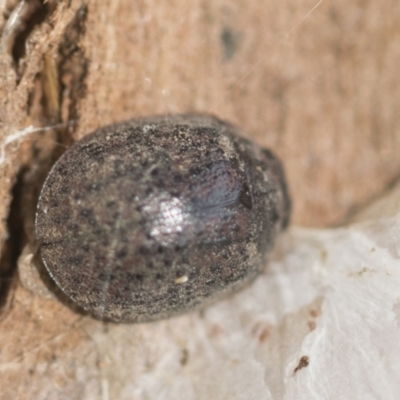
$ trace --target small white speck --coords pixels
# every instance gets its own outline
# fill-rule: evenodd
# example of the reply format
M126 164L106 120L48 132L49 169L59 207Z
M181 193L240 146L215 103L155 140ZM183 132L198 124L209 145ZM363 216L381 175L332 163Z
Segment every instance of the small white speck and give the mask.
M142 130L144 133L148 133L152 128L153 130L155 126L150 124L145 124L144 126L143 124Z
M187 282L188 280L188 276L186 275L184 275L180 277L175 280L175 283L178 284L182 284Z
M48 210L47 206L46 208L45 206L44 210L43 210L46 215L48 211Z

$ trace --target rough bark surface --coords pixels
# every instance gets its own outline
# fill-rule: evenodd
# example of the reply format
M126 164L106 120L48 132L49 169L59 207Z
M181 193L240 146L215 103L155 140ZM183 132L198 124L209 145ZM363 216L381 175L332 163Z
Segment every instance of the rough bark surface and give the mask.
M32 223L37 193L47 171L61 149L102 125L134 117L162 113L209 112L237 124L258 144L274 149L284 162L293 199L295 223L310 226L338 225L353 210L377 195L396 179L400 170L400 121L396 112L400 109L400 87L397 83L400 60L400 6L397 0L322 1L298 0L279 1L173 0L167 2L119 0L91 1L74 0L57 2L0 0L0 197L0 239L2 280L0 284L0 399L96 399L108 392L109 398L143 398L139 392L129 397L127 381L137 388L134 375L144 372L124 369L136 357L145 357L150 372L161 348L141 348L142 336L152 337L156 344L158 333L169 332L175 339L174 348L182 357L176 361L184 367L187 350L176 329L201 324L201 317L194 315L152 325L105 325L77 313L59 301L39 296L22 287L14 270L17 257L25 244L32 241ZM55 125L57 129L36 130Z

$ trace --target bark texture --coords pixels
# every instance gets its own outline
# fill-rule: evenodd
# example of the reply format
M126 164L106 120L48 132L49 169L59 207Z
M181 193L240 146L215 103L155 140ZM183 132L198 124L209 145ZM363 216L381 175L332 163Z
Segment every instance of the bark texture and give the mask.
M400 137L398 67L400 63L400 6L397 0L322 1L298 0L279 1L173 0L168 2L119 0L91 1L76 0L19 2L15 0L0 0L0 239L2 280L0 284L0 339L2 346L0 357L0 399L76 399L98 399L107 388L110 398L135 398L125 394L127 380L134 382L135 371L126 372L123 367L126 358L147 357L150 367L158 352L140 348L141 335L149 335L157 341L157 324L146 326L127 326L105 325L76 313L60 301L35 295L21 285L14 270L18 254L26 243L32 242L32 224L37 194L46 173L61 149L103 125L129 118L162 113L209 112L236 124L260 145L272 148L284 162L294 205L293 223L311 226L338 224L355 209L368 202L395 181L400 171ZM190 316L179 319L182 329L202 317ZM174 322L162 322L160 332L171 329Z

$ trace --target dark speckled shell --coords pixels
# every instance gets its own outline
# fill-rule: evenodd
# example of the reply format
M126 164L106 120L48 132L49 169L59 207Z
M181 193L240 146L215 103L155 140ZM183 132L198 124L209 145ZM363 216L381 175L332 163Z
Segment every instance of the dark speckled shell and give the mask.
M204 306L226 294L238 290L254 279L264 267L266 253L271 249L277 233L287 226L290 213L290 202L281 165L273 154L240 137L235 127L208 115L177 115L152 117L133 120L99 129L73 145L55 164L43 187L37 208L36 233L43 262L53 279L70 298L97 317L117 321L141 322L167 318L198 306Z

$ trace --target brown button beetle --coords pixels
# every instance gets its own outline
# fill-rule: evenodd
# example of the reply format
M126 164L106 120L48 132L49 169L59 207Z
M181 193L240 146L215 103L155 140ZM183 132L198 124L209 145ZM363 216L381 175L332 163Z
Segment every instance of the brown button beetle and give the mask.
M37 208L36 231L42 260L53 279L72 300L99 318L124 322L142 322L166 318L210 303L247 285L264 269L266 254L271 248L277 234L288 225L290 211L290 202L281 165L273 154L240 137L235 127L209 115L173 115L137 119L101 128L73 145L54 165L42 189Z

